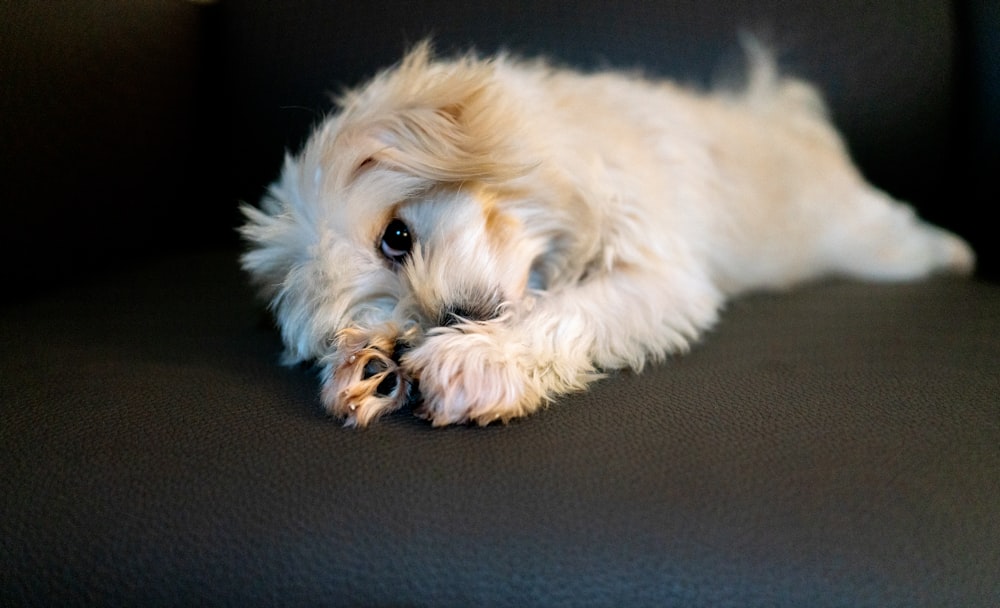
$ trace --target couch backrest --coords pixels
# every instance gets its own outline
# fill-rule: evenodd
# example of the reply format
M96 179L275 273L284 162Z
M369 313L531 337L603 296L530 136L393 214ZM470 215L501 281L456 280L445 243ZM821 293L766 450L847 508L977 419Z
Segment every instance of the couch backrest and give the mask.
M184 2L119 0L96 3L81 0L56 3L4 3L0 8L0 162L5 174L0 190L5 219L0 230L4 281L44 283L94 265L113 266L132 257L178 248L236 245L237 201L255 201L277 173L284 151L297 148L311 128L330 107L328 93L356 83L396 60L410 44L431 35L441 51L505 49L586 68L637 68L705 86L742 66L737 31L753 30L777 48L786 70L819 83L864 172L893 195L913 201L924 215L987 243L980 200L997 190L985 184L996 157L996 145L981 131L979 117L996 107L995 88L969 88L994 68L982 55L997 38L978 22L995 14L989 3L959 4L938 0L878 2L631 2L512 0L478 3L448 1L364 3L317 0ZM955 186L975 166L982 185L972 199L955 197ZM979 146L975 158L964 151Z

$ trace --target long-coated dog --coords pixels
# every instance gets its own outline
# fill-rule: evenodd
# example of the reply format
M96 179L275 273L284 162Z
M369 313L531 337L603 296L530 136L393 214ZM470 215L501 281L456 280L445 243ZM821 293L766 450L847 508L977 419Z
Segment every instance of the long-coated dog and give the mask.
M510 57L435 59L426 43L418 46L397 65L344 96L297 156L287 158L282 174L258 208L246 206L242 234L250 246L241 261L273 308L285 344L287 363L314 360L321 366L323 404L349 425L362 426L414 399L414 411L437 425L505 421L531 413L560 394L582 389L606 369L635 368L686 348L714 323L726 298L750 289L783 287L834 273L869 280L910 280L938 271L970 272L975 257L963 239L919 219L911 208L867 183L854 166L815 89L801 81L781 76L768 52L750 42L748 80L741 90L706 93L616 72L586 74Z

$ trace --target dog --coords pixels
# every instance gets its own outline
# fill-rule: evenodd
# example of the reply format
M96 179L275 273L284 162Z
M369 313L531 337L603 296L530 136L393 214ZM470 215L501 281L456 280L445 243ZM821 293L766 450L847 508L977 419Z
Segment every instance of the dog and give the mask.
M285 346L284 363L318 363L323 407L347 425L362 427L412 401L414 412L435 425L504 422L530 414L562 394L581 390L608 370L633 368L685 351L716 321L726 299L749 290L782 288L831 274L876 281L914 280L939 271L971 273L975 254L960 237L919 219L912 208L868 184L855 167L815 88L779 73L771 52L750 40L746 81L738 90L702 91L613 71L585 73L508 55L437 58L427 42L417 45L396 65L342 96L296 157L287 156L280 176L257 207L243 204L242 236L249 245L240 262L272 309Z

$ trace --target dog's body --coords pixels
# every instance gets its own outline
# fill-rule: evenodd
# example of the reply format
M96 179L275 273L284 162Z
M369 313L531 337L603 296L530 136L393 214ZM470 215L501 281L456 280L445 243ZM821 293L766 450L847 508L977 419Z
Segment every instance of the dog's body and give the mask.
M437 425L471 421L483 424L526 415L561 393L581 389L604 369L634 367L684 349L715 321L725 298L749 289L782 287L831 273L878 280L912 280L940 270L970 272L974 254L960 238L919 220L911 209L866 183L852 164L816 93L806 83L778 77L768 56L751 45L752 70L744 91L709 95L615 73L586 75L506 58L434 61L423 44L397 66L346 96L338 113L321 125L297 158L287 160L282 176L258 209L247 207L243 233L251 246L242 261L273 306L285 342L287 362L317 360L323 369L323 402L330 412L360 427L413 398L416 381L423 401L416 411Z

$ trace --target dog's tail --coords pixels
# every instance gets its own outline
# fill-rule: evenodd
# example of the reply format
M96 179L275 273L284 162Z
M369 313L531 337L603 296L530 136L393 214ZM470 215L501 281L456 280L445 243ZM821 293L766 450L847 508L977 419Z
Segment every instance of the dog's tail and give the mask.
M785 114L797 114L825 120L828 116L827 109L822 97L814 87L803 81L781 74L774 51L753 34L742 30L738 36L747 59L748 69L745 87L742 93L743 100L751 106L767 112L779 112Z

